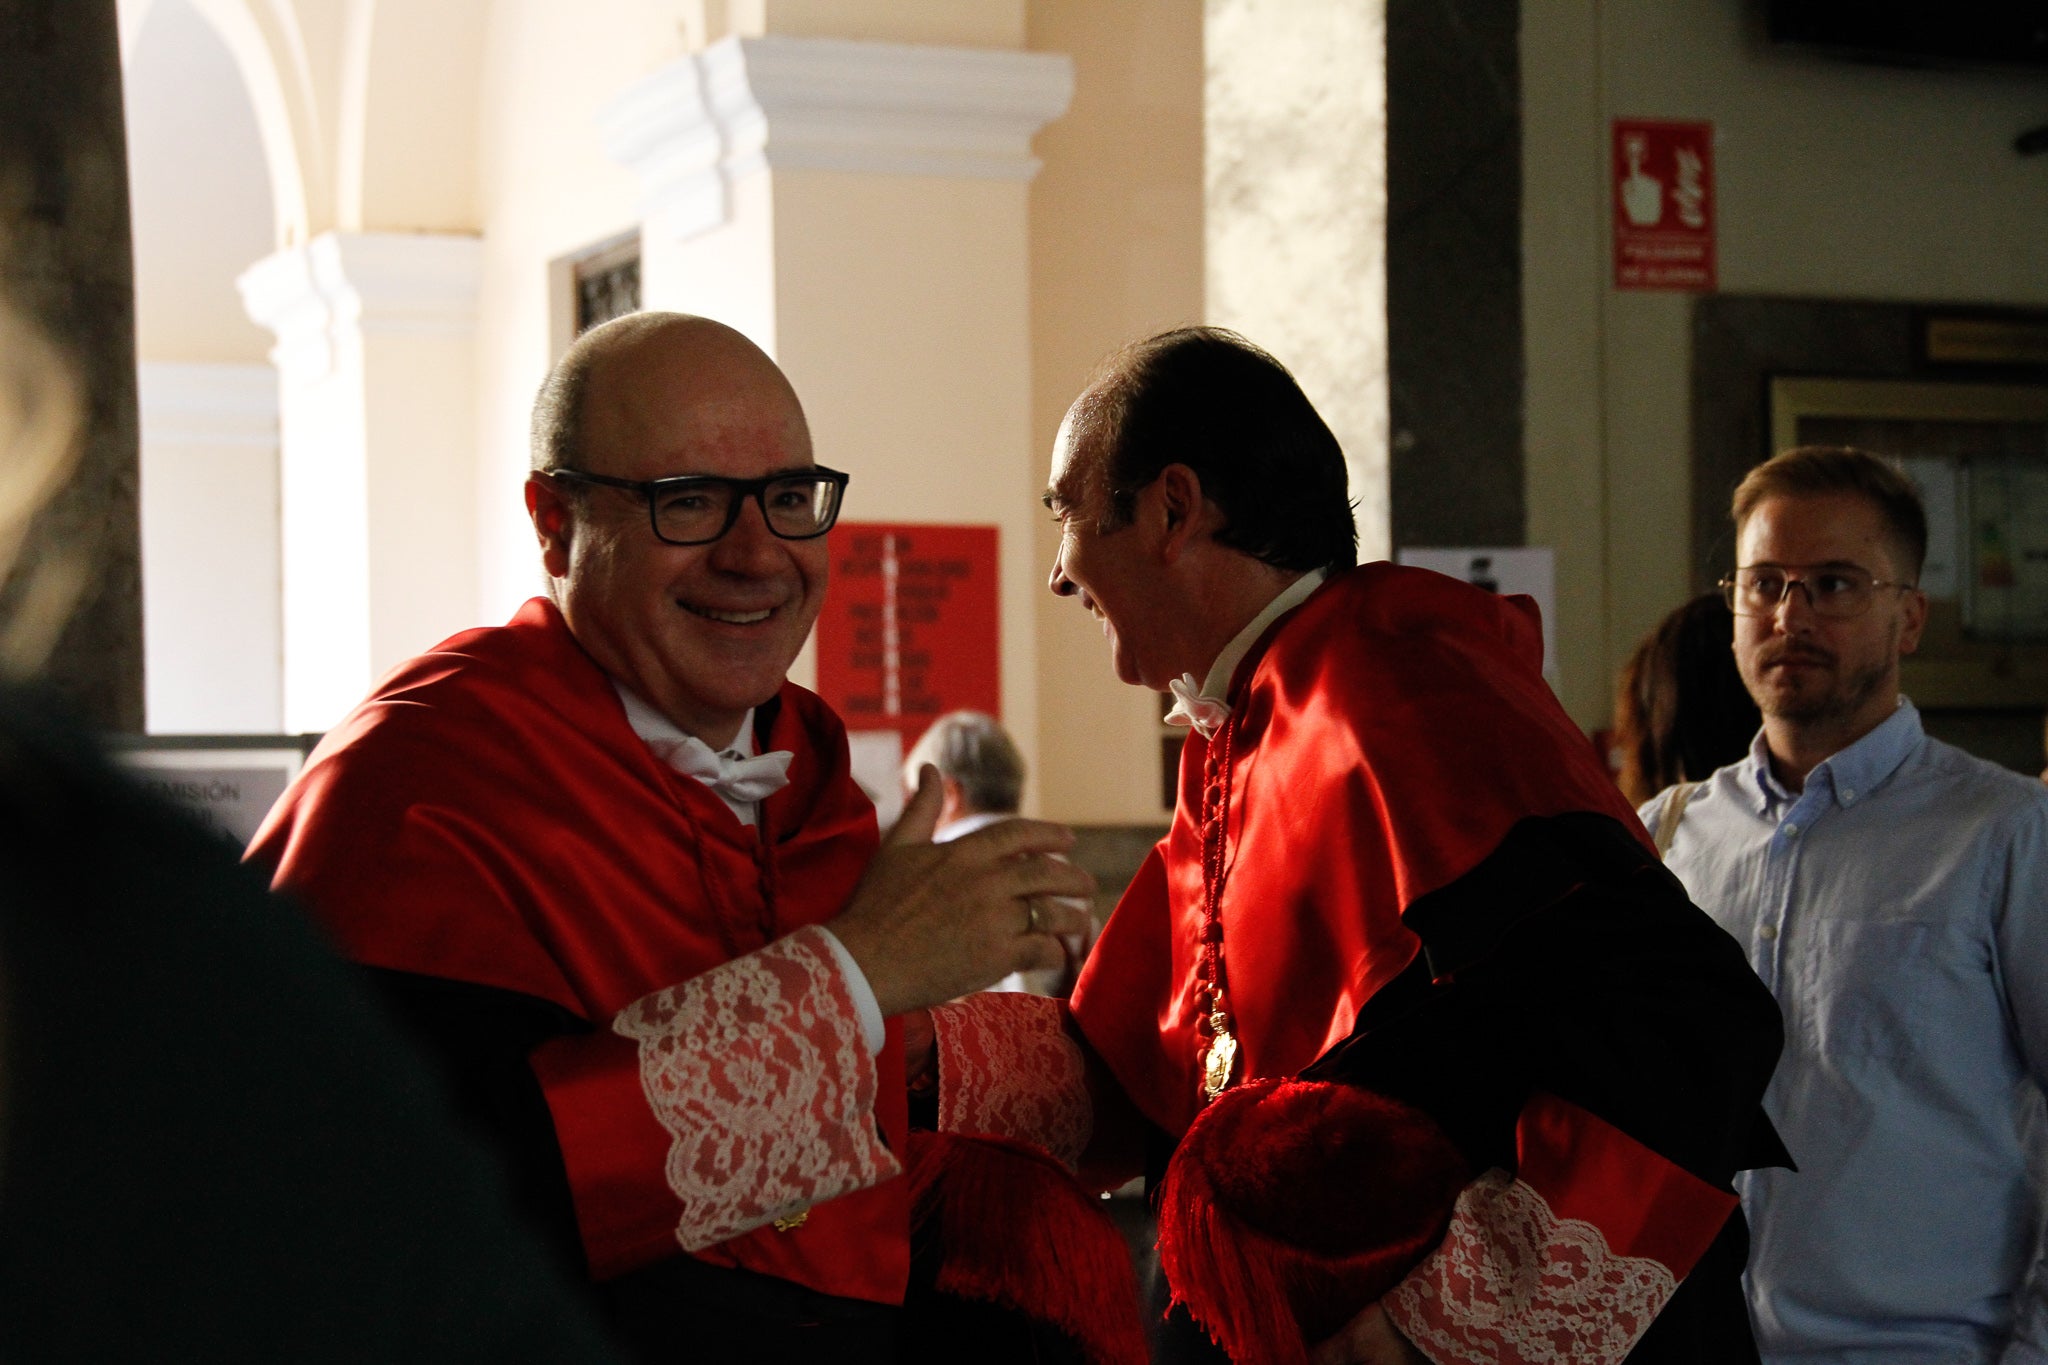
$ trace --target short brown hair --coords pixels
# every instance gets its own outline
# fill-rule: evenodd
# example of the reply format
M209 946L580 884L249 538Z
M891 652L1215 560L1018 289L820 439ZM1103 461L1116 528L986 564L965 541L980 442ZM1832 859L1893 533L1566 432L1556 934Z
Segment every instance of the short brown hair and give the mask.
M1737 534L1760 503L1771 497L1811 497L1850 493L1867 499L1879 511L1900 554L1900 570L1916 583L1924 563L1928 536L1925 511L1918 490L1895 462L1853 447L1815 445L1792 448L1754 467L1735 489L1730 509Z

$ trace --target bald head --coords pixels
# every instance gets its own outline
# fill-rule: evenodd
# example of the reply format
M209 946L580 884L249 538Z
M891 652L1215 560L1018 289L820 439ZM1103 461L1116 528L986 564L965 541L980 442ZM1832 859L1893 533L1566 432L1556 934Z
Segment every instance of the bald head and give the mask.
M531 428L530 465L536 472L567 468L610 473L589 463L594 457L603 463L603 441L593 441L590 426L643 425L651 415L646 409L746 404L781 410L801 425L803 420L796 394L771 358L741 332L709 318L670 312L641 312L619 318L586 332L573 343L544 382L536 398Z
M789 540L770 527L766 483L814 469L809 432L794 391L771 359L740 332L708 319L659 313L634 315L594 330L576 343L544 385L535 407L533 462L525 494L555 601L576 640L606 674L689 733L718 748L731 742L748 710L776 694L818 614L828 574L828 552L822 536ZM654 484L685 477L756 487L731 503L736 515L715 539L678 544L657 532Z

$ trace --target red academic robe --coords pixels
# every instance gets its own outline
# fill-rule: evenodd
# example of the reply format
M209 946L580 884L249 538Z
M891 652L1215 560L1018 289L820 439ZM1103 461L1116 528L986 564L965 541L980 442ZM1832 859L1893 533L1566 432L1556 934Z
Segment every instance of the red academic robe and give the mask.
M841 910L877 846L874 808L852 780L843 727L818 697L790 684L756 714L760 749L793 751L789 785L762 802L759 838L706 787L671 770L631 731L611 682L576 643L552 603L533 599L506 626L465 632L398 668L317 749L252 844L249 857L274 869L276 886L307 904L348 956L407 988L409 1013L448 1035L448 1055L520 1073L511 1089L473 1075L484 1122L537 1123L559 1148L558 1189L528 1202L568 1203L589 1273L607 1281L680 1254L692 1213L683 1191L710 1189L713 1202L772 1181L799 1208L807 1179L854 1190L817 1204L797 1228L763 1227L694 1251L700 1259L859 1301L901 1303L909 1264L907 1182L891 1178L908 1129L900 1035L894 1022L879 1060L867 1061L843 986L810 927ZM785 1133L762 1132L758 1090L789 1084L792 1075L814 1092L801 1113L817 1150L851 1149L855 1170L808 1171ZM536 1083L546 1110L519 1116L516 1088ZM678 1019L704 1037L678 1041ZM763 1031L764 1009L789 1027ZM717 982L694 995L677 983Z
M1735 1201L1727 1176L1775 1146L1757 1108L1779 1046L1775 1008L1736 950L1657 868L1640 824L1542 678L1540 623L1528 600L1496 597L1434 573L1379 564L1336 575L1266 632L1237 669L1225 730L1186 741L1175 821L1111 916L1072 997L1072 1019L1119 1086L1169 1141L1184 1133L1203 1105L1197 962L1207 892L1219 889L1225 990L1240 1051L1237 1078L1322 1074L1368 1085L1415 1104L1437 1119L1480 1169L1513 1172L1511 1187L1475 1182L1439 1257L1468 1257L1440 1267L1423 1314L1396 1318L1439 1359L1516 1359L1515 1334L1544 1314L1628 1319L1590 1359L1618 1359L1721 1235ZM1472 1279L1474 1220L1510 1221L1535 1258L1587 1254L1552 1242L1598 1228L1604 1265L1666 1281L1604 1304L1450 1302ZM1747 1341L1737 1289L1741 1247L1716 1274L1717 1339ZM1223 822L1221 872L1204 866L1205 809Z

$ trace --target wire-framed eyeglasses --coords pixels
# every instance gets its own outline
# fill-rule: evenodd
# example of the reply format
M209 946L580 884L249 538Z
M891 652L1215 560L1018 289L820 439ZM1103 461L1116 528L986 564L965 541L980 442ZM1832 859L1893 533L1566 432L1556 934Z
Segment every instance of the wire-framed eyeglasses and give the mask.
M561 467L547 471L550 477L636 492L645 498L654 535L664 542L682 547L716 542L733 528L749 497L758 503L769 531L781 539L806 540L826 534L837 520L849 474L817 465L799 471L750 480L708 475L687 475L638 482Z
M1917 584L1880 580L1863 570L1852 567L1811 568L1795 573L1782 566L1762 565L1737 569L1718 584L1733 615L1761 617L1774 615L1794 586L1803 592L1812 611L1819 616L1836 619L1854 618L1868 611L1878 589L1913 590Z

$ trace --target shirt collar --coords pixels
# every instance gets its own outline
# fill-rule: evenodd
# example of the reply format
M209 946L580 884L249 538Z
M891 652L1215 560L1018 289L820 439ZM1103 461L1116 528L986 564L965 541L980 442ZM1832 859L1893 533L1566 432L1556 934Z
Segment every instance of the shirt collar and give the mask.
M991 825L1016 818L1015 812L979 812L959 817L936 828L932 837L932 843L942 843L949 842Z
M1226 702L1230 682L1239 664L1266 629L1275 620L1307 599L1326 578L1325 570L1315 569L1303 574L1281 591L1241 630L1221 650L1207 672L1201 691L1202 696Z
M1817 765L1808 776L1804 791L1811 792L1819 786L1829 791L1836 805L1848 807L1874 790L1900 767L1925 736L1917 708L1902 694L1893 713L1871 731ZM1761 730L1751 745L1750 764L1762 813L1774 803L1791 797L1772 772L1766 738Z
M614 679L613 686L623 705L626 717L635 734L650 744L660 741L674 743L690 736L666 716ZM721 753L736 754L744 759L755 756L757 748L754 732L754 710L750 707L744 716L738 733L730 743L717 749Z

